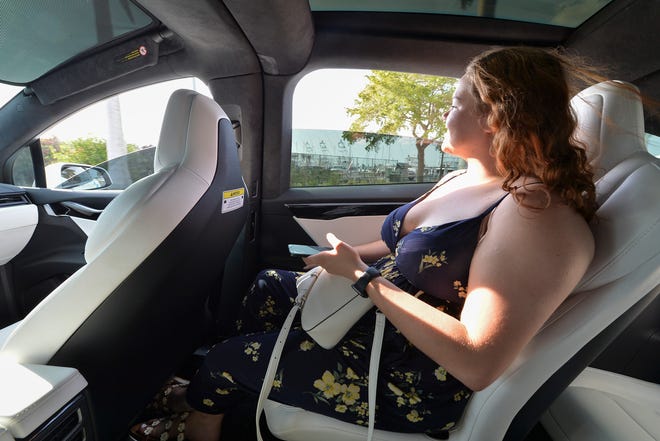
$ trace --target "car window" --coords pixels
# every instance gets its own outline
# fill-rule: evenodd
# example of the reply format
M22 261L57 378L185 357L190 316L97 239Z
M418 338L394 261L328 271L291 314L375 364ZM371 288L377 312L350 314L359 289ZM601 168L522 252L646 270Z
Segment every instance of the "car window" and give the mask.
M62 120L39 135L45 168L47 188L94 189L124 189L132 183L153 172L154 155L167 102L172 92L182 88L195 90L207 96L211 96L209 89L199 79L187 78L152 85L126 92L96 103ZM25 165L30 159L29 149L26 147L15 155L12 170L13 182L19 185L34 185L34 173Z
M17 86L0 83L0 108L4 106L8 102L24 88L21 86Z
M652 134L646 133L645 138L647 149L651 154L659 158L660 158L660 137Z
M294 187L433 182L454 170L465 167L465 163L459 158L443 153L440 148L445 130L442 114L449 107L457 79L399 72L337 69L323 69L308 74L297 84L293 97L293 108L290 186Z

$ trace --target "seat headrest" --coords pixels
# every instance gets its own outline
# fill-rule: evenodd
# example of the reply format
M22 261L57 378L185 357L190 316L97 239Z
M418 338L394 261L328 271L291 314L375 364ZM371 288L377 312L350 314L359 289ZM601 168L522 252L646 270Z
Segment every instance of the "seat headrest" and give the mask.
M585 144L587 150L587 154L597 180L617 164L637 152L646 152L644 136L644 125L643 108L639 91L635 85L618 81L607 81L592 86L577 94L571 101L578 123L575 135L578 140Z
M173 92L168 102L162 125L159 139L154 158L154 171L157 172L164 168L175 166L186 160L187 148L191 143L191 138L197 133L209 134L218 131L218 120L227 117L223 110L211 99L191 90L182 89Z

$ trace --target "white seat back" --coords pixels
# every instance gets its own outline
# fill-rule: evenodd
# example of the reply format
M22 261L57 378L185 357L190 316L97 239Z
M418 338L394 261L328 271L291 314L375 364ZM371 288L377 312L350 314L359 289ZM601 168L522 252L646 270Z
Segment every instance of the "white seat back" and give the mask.
M585 142L601 177L596 183L599 207L592 227L596 244L595 258L577 289L560 307L501 377L484 390L474 393L458 426L450 435L451 440L489 441L523 439L542 413L554 399L598 354L635 315L657 295L660 275L660 168L655 159L643 147L643 119L641 102L632 84L628 90L614 83L602 83L585 90L572 100L580 127L577 137ZM314 435L315 440L365 440L366 429L314 414L306 421L306 411L270 402L266 408L267 422L277 437L290 441L302 441ZM400 434L377 431L375 440L401 440ZM406 439L430 439L422 434L405 434Z
M74 367L80 371L88 382L100 439L117 439L163 381L203 342L205 298L214 291L225 260L245 223L248 207L242 203L247 194L242 177L231 121L215 101L190 90L177 90L169 100L154 161L154 173L134 183L116 197L104 210L86 244L85 252L86 264L58 287L29 313L0 344L0 354L23 364L49 364Z

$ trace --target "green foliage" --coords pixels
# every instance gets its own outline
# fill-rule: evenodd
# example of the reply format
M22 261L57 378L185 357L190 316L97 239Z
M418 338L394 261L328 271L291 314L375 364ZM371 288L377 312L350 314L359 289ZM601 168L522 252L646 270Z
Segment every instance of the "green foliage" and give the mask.
M344 131L342 133L342 139L352 144L359 140L362 140L366 142L365 150L369 151L373 150L377 152L381 144L384 145L390 145L396 142L400 137L400 136L381 133L364 132Z
M98 164L107 160L107 156L106 141L102 139L93 137L95 138L78 138L68 142L59 144L59 151L52 151L53 162L64 162L85 164L94 165Z
M389 143L382 135L393 134L403 135L408 134L415 138L418 155L418 171L424 171L424 149L443 137L446 129L442 115L449 108L457 80L453 78L432 76L418 74L383 71L373 71L367 78L368 82L355 101L354 106L347 109L347 114L355 118L349 129L353 133L376 132L379 136L353 136L346 132L342 135L349 143L361 139L367 142L366 150L377 149L380 143ZM424 173L418 172L418 179Z
M61 150L59 139L56 137L52 138L40 138L41 149L45 165L48 165L57 162L53 155Z

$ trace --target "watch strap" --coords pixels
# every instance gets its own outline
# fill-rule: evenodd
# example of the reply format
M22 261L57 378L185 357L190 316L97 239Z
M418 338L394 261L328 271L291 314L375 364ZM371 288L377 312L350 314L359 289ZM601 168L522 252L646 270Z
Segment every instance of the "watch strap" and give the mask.
M366 292L366 288L369 282L375 278L381 275L378 269L373 267L369 267L355 283L351 285L354 290L362 297L368 297Z

